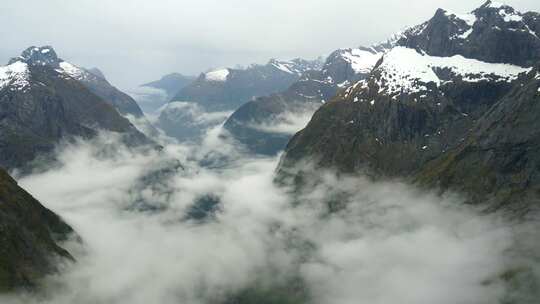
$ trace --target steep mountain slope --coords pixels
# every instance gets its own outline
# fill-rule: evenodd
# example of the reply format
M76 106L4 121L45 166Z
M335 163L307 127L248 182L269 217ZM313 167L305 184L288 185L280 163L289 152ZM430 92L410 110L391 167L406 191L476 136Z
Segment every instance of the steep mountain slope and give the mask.
M333 52L328 58L320 71L311 71L307 73L284 92L256 99L245 104L232 114L225 124L225 129L229 131L233 137L242 143L253 152L260 154L272 155L282 151L293 134L304 127L312 113L321 105L332 98L341 89L367 76L382 56L383 48L378 49L374 48L342 49Z
M538 117L540 117L540 64L535 69L519 79L510 92L481 117L465 141L454 149L442 155L424 167L418 176L418 181L426 185L437 186L446 189L450 188L467 194L471 197L471 201L490 201L495 209L502 207L509 209L519 214L526 213L535 208L540 210L540 170L540 127ZM513 202L511 206L505 206L509 202Z
M305 129L295 135L288 145L280 169L283 174L296 175L301 159L312 158L317 166L338 168L342 173L363 171L375 177L411 177L423 170L422 179L427 183L435 183L441 180L446 187L454 186L480 193L489 192L491 188L481 181L473 185L486 188L482 191L466 184L467 178L475 179L480 171L466 169L477 164L472 158L466 164L447 156L464 157L453 149L465 143L476 142L470 131L478 125L491 125L490 130L511 126L484 115L488 111L502 113L501 104L505 104L508 109L519 106L514 97L522 93L507 94L514 87L521 93L520 74L530 73L531 69L525 66L538 59L539 52L522 51L525 46L535 47L540 41L533 25L527 25L525 16L535 16L535 13L522 14L507 6L499 6L489 1L469 15L454 15L439 9L431 20L408 30L399 36L396 47L387 52L366 80L358 82L319 109ZM506 150L502 149L497 161L513 159L511 151L523 151L517 142L507 141ZM511 175L503 170L496 184L499 188L506 183L508 190ZM509 114L509 118L520 122L530 120L525 112ZM529 95L523 94L523 103L535 102L531 92L533 85L529 84ZM444 159L425 167L427 163L440 158ZM478 152L493 161L492 156ZM535 137L535 132L529 132L527 136ZM477 155L476 161L481 162L481 157Z
M272 59L265 65L260 65L254 64L245 69L237 69L227 68L215 70L202 74L191 84L181 90L172 100L175 101L194 102L209 112L219 111L234 110L246 102L258 96L264 96L284 90L298 79L305 71L315 69L320 69L321 65L320 60L309 61L301 59L296 59L289 61L280 61Z
M96 69L87 70L76 66L59 58L53 48L49 46L37 47L33 46L23 51L21 55L10 60L9 64L17 62L23 62L33 66L48 66L77 80L93 93L101 98L108 103L115 107L121 114L125 115L130 114L136 117L142 117L143 113L135 101L129 96L111 85L105 78L102 72Z
M56 270L56 262L61 259L72 259L71 255L57 244L58 241L66 240L73 232L72 228L54 213L44 207L29 194L21 188L17 184L6 172L0 169L0 293L20 288L31 288L36 285L41 277Z
M44 57L29 64L24 61L12 60L10 64L0 68L0 166L11 169L31 166L30 161L53 150L55 145L61 140L76 136L87 138L94 136L101 129L116 132L123 134L127 143L138 145L151 142L113 107L88 89L78 80L72 77L62 69L54 69L47 60L53 57Z

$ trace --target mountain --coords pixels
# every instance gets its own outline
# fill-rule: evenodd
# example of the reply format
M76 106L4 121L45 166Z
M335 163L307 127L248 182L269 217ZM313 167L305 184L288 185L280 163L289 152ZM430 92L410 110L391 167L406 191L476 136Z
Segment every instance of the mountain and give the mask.
M230 111L211 112L207 112L202 107L195 103L185 102L169 102L158 110L160 114L158 119L156 125L168 135L182 141L198 140L209 129L223 123L231 113Z
M299 79L305 71L322 68L320 60L311 61L300 59L296 59L289 61L280 61L272 58L266 65L253 64L245 69L240 69L226 68L213 70L202 74L192 83L181 90L173 99L173 101L193 102L204 108L207 112L222 111L229 111L237 109L239 106L252 99L259 96L263 96L282 91Z
M179 91L187 86L193 82L197 78L193 76L187 76L177 73L173 73L163 76L161 79L141 85L143 87L149 87L164 90L169 98L172 98L177 95Z
M283 90L296 81L305 73L314 69L322 69L322 63L320 59L311 61L300 59L296 59L289 61L281 61L272 58L266 65L260 65L254 64L245 69L235 68L237 69L227 68L214 70L200 75L196 80L182 90L165 106L159 109L159 117L156 123L166 134L182 141L198 140L208 129L221 125L234 110L251 99Z
M122 134L126 142L135 145L151 143L148 139L141 133L109 103L94 93L79 79L84 76L93 79L99 77L87 72L79 74L81 70L63 61L59 62L52 48L31 48L23 52L22 56L12 59L8 65L0 68L0 166L9 169L32 166L31 161L52 151L57 143L64 139L75 137L89 138L95 136L100 129Z
M143 116L143 113L133 98L114 87L106 80L102 72L96 68L88 70L76 66L59 58L53 48L49 46L38 47L32 46L23 51L21 55L10 60L9 64L17 62L23 62L33 66L48 66L60 72L77 80L93 93L101 98L105 101L113 106L123 115L132 115L139 118Z
M340 49L333 52L327 59L321 69L307 72L296 82L283 92L258 98L243 105L231 115L224 125L225 129L237 140L243 144L254 153L268 155L273 155L283 150L291 137L306 125L313 112L321 105L333 98L338 91L357 81L366 77L382 56L384 49L383 44L369 48Z
M427 186L435 186L445 189L450 189L468 194L472 202L479 201L490 201L494 209L505 208L519 215L529 212L540 207L540 179L540 129L538 117L540 117L540 63L535 68L515 82L511 90L500 99L481 117L463 142L453 149L441 155L423 167L417 177L418 182Z
M349 87L319 109L305 129L296 134L288 144L279 169L282 177L293 176L298 181L302 180L298 166L304 158L313 160L317 167L334 168L348 173L364 172L376 178L398 177L412 179L426 184L461 190L478 198L475 202L490 202L490 208L519 209L525 214L538 200L527 200L527 206L520 205L522 196L534 197L537 193L532 182L538 173L534 153L538 136L533 117L540 117L533 102L538 99L538 85L532 63L540 61L538 49L540 30L538 26L539 14L531 12L523 14L508 6L489 1L469 14L460 15L438 10L433 18L398 35L396 46L387 51L367 78Z
M64 260L74 260L66 250L59 246L58 242L66 240L74 233L71 227L54 213L43 206L28 193L21 188L17 184L4 170L0 169L0 293L20 289L30 289L38 285L40 278L57 270L57 262Z
M197 78L193 76L187 76L177 73L173 73L164 76L158 80L143 84L129 92L136 100L146 114L154 114L162 107L168 103L179 91L193 82Z

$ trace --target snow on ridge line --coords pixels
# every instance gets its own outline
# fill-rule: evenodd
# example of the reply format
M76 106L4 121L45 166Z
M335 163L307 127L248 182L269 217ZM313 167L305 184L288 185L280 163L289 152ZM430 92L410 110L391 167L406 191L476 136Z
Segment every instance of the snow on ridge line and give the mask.
M80 68L68 62L64 61L63 61L59 63L60 68L59 72L65 73L66 74L71 77L76 79L80 79L84 78L84 76L85 72Z
M28 66L25 62L18 61L6 66L0 67L0 89L3 89L8 86L11 86L13 90L21 90L29 85L29 71Z
M464 21L468 26L472 27L477 20L477 16L476 15L472 13L464 14L459 14L446 10L445 11L445 15L448 17L453 17L460 20Z
M434 70L436 68L451 70L454 75L461 76L463 81L470 82L476 82L484 80L509 81L515 80L519 74L530 71L532 68L524 68L510 64L492 63L488 63L473 59L466 58L460 55L456 55L451 57L439 57L424 55L420 54L413 49L402 47L395 47L383 57L383 63L376 69L381 71L381 79L379 79L379 86L381 90L387 93L392 94L403 92L410 93L414 93L427 90L424 84L434 83L439 87L443 82L436 74Z
M292 64L291 62L285 62L276 61L272 62L272 64L273 66L282 71L291 74L298 74L297 70L293 72L290 67Z
M382 53L376 53L365 50L354 48L356 49L342 49L342 53L341 55L351 66L351 67L356 74L366 74L370 72L382 56Z
M211 81L222 82L226 81L229 74L229 70L225 68L226 69L220 69L212 71L205 73L205 79Z

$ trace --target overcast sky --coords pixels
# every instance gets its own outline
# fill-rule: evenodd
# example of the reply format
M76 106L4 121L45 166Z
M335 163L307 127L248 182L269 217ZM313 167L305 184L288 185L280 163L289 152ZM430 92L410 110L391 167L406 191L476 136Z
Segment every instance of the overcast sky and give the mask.
M210 68L253 63L263 63L273 57L285 59L297 57L312 58L327 54L337 48L365 45L384 40L393 33L407 26L422 22L431 17L437 8L441 7L457 12L467 12L482 4L484 0L263 0L73 0L0 0L0 35L2 42L0 49L0 61L4 63L30 45L52 45L62 58L80 66L99 67L113 84L125 89L129 88L171 72L178 72L195 75ZM540 11L540 0L508 0L504 2L522 11L534 10Z

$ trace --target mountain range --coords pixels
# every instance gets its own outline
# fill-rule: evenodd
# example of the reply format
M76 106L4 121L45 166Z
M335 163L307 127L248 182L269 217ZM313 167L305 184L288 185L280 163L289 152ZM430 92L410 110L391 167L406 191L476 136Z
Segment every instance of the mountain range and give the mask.
M427 185L462 191L471 196L471 202L489 202L489 208L511 210L524 214L537 207L538 196L534 186L539 166L534 152L539 148L535 118L539 115L536 103L540 97L538 69L534 67L540 60L540 14L532 12L521 13L509 6L489 1L469 14L461 15L439 9L430 21L408 29L399 35L394 47L387 51L368 76L341 92L317 111L305 129L296 134L288 144L280 168L282 176L297 176L296 166L302 159L311 158L319 167L334 168L347 173L364 172L376 178L406 178Z
M332 99L338 91L361 79L364 79L382 56L383 44L378 47L347 49L340 49L333 52L327 59L320 70L305 71L301 78L293 84L285 91L267 96L260 97L241 106L231 115L224 125L225 129L237 140L254 153L266 155L273 155L283 150L293 134L302 129L308 121L302 121L302 117L309 117L319 106ZM291 128L275 128L275 125L291 124ZM302 125L296 126L295 120L299 120Z
M295 59L288 61L283 61L271 59L266 65L253 64L245 68L222 68L203 73L194 81L180 90L170 102L159 110L160 114L156 124L168 135L181 140L195 140L209 128L223 123L232 112L245 103L259 96L263 96L283 90L299 79L306 72L323 68L321 59L313 60Z

